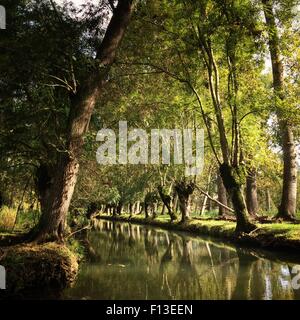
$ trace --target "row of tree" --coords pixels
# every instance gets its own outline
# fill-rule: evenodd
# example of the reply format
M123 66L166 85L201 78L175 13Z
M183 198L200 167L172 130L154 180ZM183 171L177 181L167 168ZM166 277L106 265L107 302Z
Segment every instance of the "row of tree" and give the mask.
M110 1L102 0L97 5L87 4L78 10L71 2L60 7L53 1L6 0L8 28L1 34L0 47L0 97L1 199L9 198L9 188L19 200L24 192L38 199L42 211L39 223L29 236L39 241L63 240L68 210L78 204L104 201L109 205L118 202L119 212L124 204L139 201L151 203L155 189L173 221L175 216L170 207L172 189L176 192L184 221L187 215L190 199L195 189L209 197L211 181L217 184L221 208L232 207L236 217L238 233L252 231L255 227L248 215L257 213L256 179L264 191L272 190L278 204L277 217L286 220L295 220L297 207L297 176L296 145L299 123L299 41L298 4L296 0L232 0L228 1L208 0L137 1L129 0ZM131 127L149 128L205 128L205 171L200 177L184 178L184 168L180 166L155 166L151 165L100 167L95 162L96 132L103 127L116 128L119 120L127 120ZM247 205L244 199L244 185L247 185ZM219 179L213 179L217 167ZM267 66L271 60L271 73Z

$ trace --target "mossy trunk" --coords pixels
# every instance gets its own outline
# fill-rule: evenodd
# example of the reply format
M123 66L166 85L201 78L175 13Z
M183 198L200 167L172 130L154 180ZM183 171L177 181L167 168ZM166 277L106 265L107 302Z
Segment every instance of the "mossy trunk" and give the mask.
M255 225L250 222L249 219L247 210L243 194L243 185L245 181L246 174L242 166L235 167L235 168L225 163L220 166L220 173L225 187L231 199L232 203L235 213L237 222L236 227L236 234L244 233L248 233L252 231L256 228Z
M179 207L181 214L181 222L186 222L190 217L190 197L194 191L195 187L194 183L190 182L191 183L187 183L184 181L180 181L182 182L177 182L175 185L175 190L178 196L179 206Z
M185 194L181 193L183 194L178 195L179 202L179 206L181 214L181 222L186 222L190 217L190 209L189 196Z

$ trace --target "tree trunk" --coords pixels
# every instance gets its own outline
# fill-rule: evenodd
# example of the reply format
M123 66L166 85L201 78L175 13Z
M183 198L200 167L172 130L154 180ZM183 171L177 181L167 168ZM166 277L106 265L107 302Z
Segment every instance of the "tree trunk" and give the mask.
M283 148L284 168L283 179L282 196L277 217L286 220L294 220L296 211L297 187L297 172L296 153L293 134L292 129L287 123L283 123L281 126L283 130L283 139L282 144Z
M112 216L114 216L114 218L117 214L117 209L116 205L113 205L111 210L112 212Z
M283 152L283 163L284 161L283 177L282 196L277 217L286 220L294 220L296 211L297 183L297 172L296 155L294 137L292 126L289 120L283 119L278 109L277 113L282 139L281 143ZM273 9L273 0L262 0L269 38L269 49L272 63L273 81L273 85L276 98L280 99L282 102L284 99L284 67L280 55L280 51L278 30Z
M182 217L181 218L181 222L185 222L189 220L190 214L190 197L195 189L195 185L192 183L187 183L183 181L175 183L175 190L178 196L179 206Z
M267 212L271 212L272 207L271 204L271 198L270 191L268 188L266 191L266 210Z
M211 207L212 203L211 203L210 199L207 199L207 203L206 206L208 214L210 214L212 209Z
M246 199L247 209L250 215L255 217L257 213L259 208L258 203L257 194L256 175L256 171L256 169L249 170L247 175L246 182Z
M165 189L161 186L158 186L158 192L162 201L164 205L164 207L166 207L168 211L168 213L170 217L171 221L173 221L177 219L176 214L172 211L171 204L171 200L172 202L171 196L166 193L163 189Z
M173 209L172 209L175 214L177 213L178 209L178 195L176 194L173 199Z
M50 167L45 164L40 164L38 168L36 169L34 183L35 181L35 190L37 194L41 209L42 212L44 212L46 208L47 202L48 204L49 193L51 185L53 182L51 178L52 175L53 177L53 173L51 171Z
M231 198L232 203L236 216L237 223L235 232L238 234L243 232L248 233L252 231L256 228L248 219L248 214L243 194L242 187L245 179L243 169L241 166L234 168L224 163L220 167L220 173L225 187L227 191Z
M227 206L228 204L227 200L227 196L226 189L223 183L222 178L219 173L217 178L218 194L218 201ZM224 207L219 205L219 217L226 216L227 212L227 211Z
M145 216L146 219L149 218L149 210L148 212L149 208L149 204L145 202L144 204Z
M76 94L71 97L71 102L69 118L66 136L66 152L60 155L56 168L52 186L49 192L49 197L42 214L35 238L39 242L58 240L63 240L65 221L76 182L79 168L79 159L83 143L83 138L88 129L91 116L94 109L97 98L101 95L103 87L106 82L107 77L110 67L113 62L118 48L123 37L131 16L133 8L132 0L121 0L118 4L114 11L103 40L97 51L96 59L97 65L101 67L101 70L97 69L93 70Z
M98 203L95 202L91 202L88 206L86 214L86 216L88 219L92 219L99 211L99 207L100 207Z
M157 215L157 203L153 203L155 204L152 204L152 219L156 219Z
M136 204L135 214L139 214L140 212L140 202L139 200Z
M208 198L208 197L204 195L204 196L201 208L200 214L201 216L204 215L205 211Z
M56 174L54 177L53 183L49 191L49 194L42 210L42 214L38 226L38 233L35 235L38 242L50 241L57 241L55 240L63 241L66 217L77 178L78 168L78 164L73 160L63 157L60 163L57 167L57 172L62 172L65 174Z
M128 206L130 216L132 216L132 215L134 211L134 204L133 203L129 203Z
M120 215L122 214L123 208L123 202L119 201L119 203L117 204L117 208L116 211L117 209L117 214Z

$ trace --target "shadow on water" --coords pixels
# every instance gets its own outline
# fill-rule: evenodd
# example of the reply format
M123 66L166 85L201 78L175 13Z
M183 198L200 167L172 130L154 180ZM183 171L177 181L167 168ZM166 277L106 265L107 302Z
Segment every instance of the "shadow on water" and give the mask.
M88 233L86 239L92 258L83 263L77 282L72 288L66 290L62 295L62 299L101 299L105 300L132 299L264 299L300 299L300 291L292 287L292 269L295 263L285 262L290 260L281 254L272 254L272 258L268 259L268 254L259 254L259 252L238 247L207 238L192 236L188 234L163 230L147 226L101 220L97 224L97 229Z

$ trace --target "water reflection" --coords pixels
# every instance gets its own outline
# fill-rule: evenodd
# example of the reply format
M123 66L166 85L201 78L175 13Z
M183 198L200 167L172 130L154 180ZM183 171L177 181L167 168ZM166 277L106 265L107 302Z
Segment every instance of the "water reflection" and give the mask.
M293 264L278 263L261 257L255 252L231 246L223 243L179 233L171 232L144 226L100 220L97 224L97 231L88 232L86 242L92 258L87 260L81 267L81 271L77 282L74 287L65 291L63 298L78 299L215 299L300 299L300 290L293 290L291 286L291 272Z

